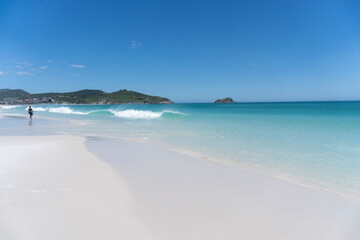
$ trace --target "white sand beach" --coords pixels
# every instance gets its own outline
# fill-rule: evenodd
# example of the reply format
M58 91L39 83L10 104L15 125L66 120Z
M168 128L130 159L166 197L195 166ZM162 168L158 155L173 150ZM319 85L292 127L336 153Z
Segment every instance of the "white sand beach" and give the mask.
M154 144L112 139L90 139L85 143L86 138L71 136L44 136L38 137L29 136L25 137L0 137L0 238L5 240L92 239L173 239L205 240L232 239L267 239L271 240L308 239L346 240L359 239L360 203L346 198L299 186L269 177L258 175L162 148Z
M134 203L125 183L113 169L105 163L100 161L86 150L84 143L85 139L80 137L64 136L45 137L0 137L0 240L21 240L78 239L154 239L143 224L141 220L134 210Z
M0 240L360 240L360 0L227 1L217 0L213 1L59 0L0 0Z

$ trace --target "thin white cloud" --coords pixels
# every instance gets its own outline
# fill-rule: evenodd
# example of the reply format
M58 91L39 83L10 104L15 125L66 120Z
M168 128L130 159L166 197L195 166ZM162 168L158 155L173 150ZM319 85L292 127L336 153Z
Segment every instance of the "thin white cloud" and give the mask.
M43 70L48 68L48 66L46 65L42 66L38 69L40 69Z
M23 68L19 65L14 66L19 69L21 68Z
M22 72L18 71L20 72L16 72L17 75L22 76L34 76L34 74L27 72Z
M142 46L142 43L141 42L137 42L133 40L132 42L131 40L131 45L130 43L131 48L136 48Z
M55 61L48 59L50 60L47 60L48 63L51 63Z
M259 66L259 64L255 63L249 65L253 67Z
M78 68L85 68L87 67L83 65L79 65L74 64L70 65L71 67Z
M31 71L35 72L37 70L34 68L32 68Z
M0 76L5 74L4 73L4 72L0 71Z

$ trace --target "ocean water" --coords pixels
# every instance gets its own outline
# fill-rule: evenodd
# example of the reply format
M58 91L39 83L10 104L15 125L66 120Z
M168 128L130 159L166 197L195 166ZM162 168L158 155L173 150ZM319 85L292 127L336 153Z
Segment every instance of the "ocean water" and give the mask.
M198 154L208 159L225 163L235 167L245 168L315 188L360 199L360 102L300 102L296 103L248 103L226 104L199 104L146 105L129 104L125 105L34 105L34 118L31 123L27 118L26 106L0 106L0 116L12 116L0 118L0 135L72 134L78 134L88 136L104 136L143 139L156 142L174 148Z

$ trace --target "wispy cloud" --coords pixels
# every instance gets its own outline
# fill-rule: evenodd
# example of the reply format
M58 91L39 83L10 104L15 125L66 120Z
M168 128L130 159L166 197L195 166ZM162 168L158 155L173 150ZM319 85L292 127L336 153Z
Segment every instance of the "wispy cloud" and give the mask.
M42 66L38 69L40 69L43 70L48 68L48 66L46 65Z
M249 65L253 67L259 66L259 64L255 63Z
M4 72L0 71L0 76L5 74L4 73Z
M85 68L87 67L83 65L79 65L74 64L70 65L71 67L78 68Z
M51 63L55 61L48 59L50 60L47 60L48 63Z
M19 65L18 65L14 66L19 69L23 67Z
M142 43L141 42L137 42L133 40L132 42L131 40L131 45L130 43L131 48L136 48L142 46Z
M34 76L35 74L27 72L22 72L18 71L20 72L16 72L17 75L22 76Z
M86 68L86 66L85 65L75 64L71 64L66 61L63 61L64 64L74 68Z

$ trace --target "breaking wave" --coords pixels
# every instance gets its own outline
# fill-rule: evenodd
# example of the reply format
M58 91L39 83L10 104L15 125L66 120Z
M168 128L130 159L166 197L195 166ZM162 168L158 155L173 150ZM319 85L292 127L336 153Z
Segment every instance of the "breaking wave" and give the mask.
M154 112L147 110L134 110L131 109L127 110L118 111L114 110L110 110L111 113L115 115L114 116L121 118L130 119L154 119L162 117L163 115L167 113L172 114L182 114L182 113L174 111L168 110L160 112Z
M36 111L47 111L48 109L47 108L39 107L33 107L33 110ZM25 109L28 110L28 108Z
M89 113L83 112L75 111L71 109L68 107L63 107L49 108L37 107L33 107L33 111L44 112L48 111L46 112L57 113L68 114L72 114L85 115ZM24 109L27 111L28 109L28 107Z
M83 112L75 111L71 109L68 107L60 107L58 108L49 108L49 110L47 111L54 113L72 114L86 115L89 113Z
M20 106L14 105L0 105L0 109L6 109L4 110L8 109L11 109L19 107Z
M170 110L166 110L159 112L155 112L147 110L136 110L132 109L122 110L106 109L98 110L94 110L86 112L82 112L73 110L69 107L33 107L34 112L46 112L64 114L88 115L111 115L119 118L128 119L155 119L163 117L169 117L178 115L182 115L182 113L175 111ZM25 110L29 110L26 107Z

